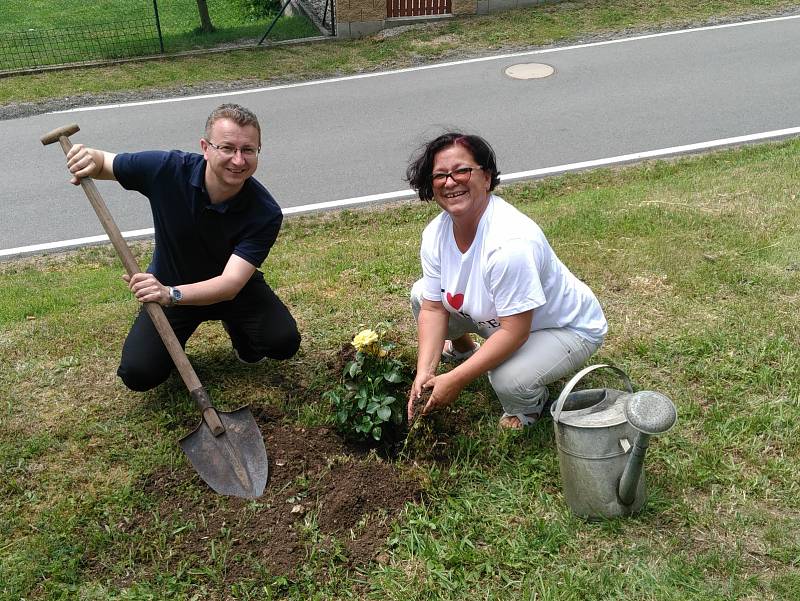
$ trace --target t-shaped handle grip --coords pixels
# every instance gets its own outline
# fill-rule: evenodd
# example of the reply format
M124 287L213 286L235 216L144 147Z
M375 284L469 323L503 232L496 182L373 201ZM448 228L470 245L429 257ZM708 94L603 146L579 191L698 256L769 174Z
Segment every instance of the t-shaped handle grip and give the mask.
M77 124L72 124L64 126L55 129L42 136L40 139L43 145L48 145L57 142L62 136L67 137L76 133L81 130Z

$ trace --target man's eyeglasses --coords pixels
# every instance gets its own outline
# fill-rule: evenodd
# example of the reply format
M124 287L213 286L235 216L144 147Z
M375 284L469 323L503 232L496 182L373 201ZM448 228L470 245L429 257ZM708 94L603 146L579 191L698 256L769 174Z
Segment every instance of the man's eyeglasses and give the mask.
M223 156L227 158L233 158L237 152L237 151L241 153L242 157L246 159L252 159L258 156L261 148L249 147L248 146L239 148L228 145L218 145L206 140L206 142Z
M473 170L482 169L479 165L475 167L465 167L459 168L447 173L441 172L432 174L431 178L434 186L444 186L448 178L452 178L455 183L467 183L470 179Z

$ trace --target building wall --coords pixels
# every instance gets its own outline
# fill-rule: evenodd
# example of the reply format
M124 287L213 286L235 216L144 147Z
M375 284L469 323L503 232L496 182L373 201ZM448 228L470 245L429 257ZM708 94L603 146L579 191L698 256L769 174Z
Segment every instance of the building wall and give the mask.
M336 0L337 37L349 38L369 35L388 27L401 24L431 20L427 17L409 17L398 19L387 19L386 12L386 0ZM546 0L452 0L451 9L453 15L486 14L492 12L532 6L542 3ZM441 19L441 15L430 16Z

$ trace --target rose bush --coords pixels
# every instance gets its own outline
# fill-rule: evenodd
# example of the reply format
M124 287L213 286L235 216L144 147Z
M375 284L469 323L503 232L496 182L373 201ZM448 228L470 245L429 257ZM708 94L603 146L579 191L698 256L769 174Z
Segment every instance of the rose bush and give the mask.
M403 389L409 383L409 370L403 362L394 356L395 345L385 339L387 331L385 325L381 324L375 329L365 329L356 334L351 343L355 353L352 359L346 362L339 384L324 395L332 404L337 428L344 436L352 440L385 440L389 430L395 429L403 423L405 408Z

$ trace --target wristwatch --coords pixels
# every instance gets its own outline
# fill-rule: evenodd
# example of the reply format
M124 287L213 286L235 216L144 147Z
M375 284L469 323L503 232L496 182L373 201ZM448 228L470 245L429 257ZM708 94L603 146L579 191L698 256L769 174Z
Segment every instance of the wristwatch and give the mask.
M175 287L169 286L168 289L170 300L169 306L178 305L182 299L182 294L180 290Z

